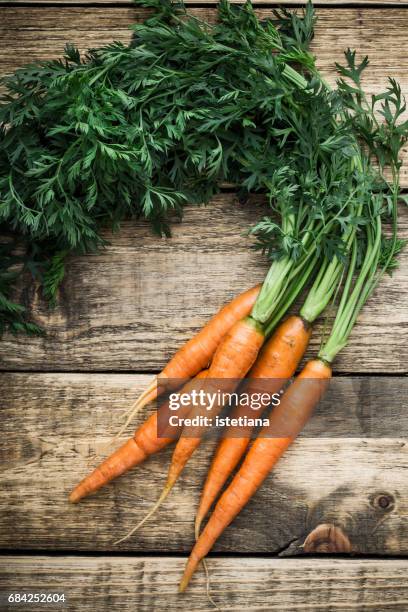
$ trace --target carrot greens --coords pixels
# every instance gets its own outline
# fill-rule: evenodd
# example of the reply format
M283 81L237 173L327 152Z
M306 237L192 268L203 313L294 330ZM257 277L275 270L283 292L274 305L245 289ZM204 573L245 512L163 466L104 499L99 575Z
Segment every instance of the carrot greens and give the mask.
M182 215L185 204L206 204L225 181L236 185L245 193L266 193L274 218L267 217L256 223L252 231L273 262L252 315L263 326L285 308L286 295L293 301L313 270L312 262L321 257L345 262L346 245L342 236L346 225L359 223L355 205L363 171L356 162L360 155L356 140L361 140L384 164L396 158L406 130L397 123L405 107L397 84L391 80L389 90L368 101L360 87L361 74L367 62L357 65L354 53L348 51L346 67L339 67L343 77L335 92L326 87L309 50L316 15L310 3L301 14L277 10L271 19L259 20L250 3L236 7L223 0L218 5L218 23L209 24L188 14L181 2L146 0L135 3L153 10L142 24L134 24L131 44L115 42L82 55L69 44L62 59L31 64L2 79L4 91L0 100L0 231L8 237L1 243L0 286L0 335L4 330L35 332L39 329L28 321L23 307L13 300L18 277L28 273L43 285L45 297L55 302L69 253L87 253L104 246L103 229L117 230L124 218L146 219L159 234L169 234L171 218ZM379 174L372 189L381 189L394 211L399 192L398 179L388 188ZM371 107L381 102L385 128ZM18 257L14 247L22 244Z
M45 296L53 301L64 275L67 254L84 253L103 247L102 228L117 229L125 218L146 218L158 233L168 234L171 217L181 216L185 204L207 203L224 181L235 183L247 192L267 192L272 200L303 189L307 195L303 207L318 196L316 170L321 155L348 154L348 136L330 126L333 109L328 92L318 84L314 59L307 48L313 35L314 12L310 4L302 17L283 12L271 20L259 21L249 3L239 8L224 1L219 4L219 22L213 26L187 14L181 3L153 0L136 4L155 9L142 24L133 25L134 36L129 46L116 42L82 56L69 44L62 59L31 64L2 79L4 90L0 105L0 230L25 243L25 256L11 269L9 258L3 258L0 273L0 331L36 331L36 327L25 322L24 308L14 303L12 297L17 277L26 271L43 283ZM284 207L282 211L281 247L292 260L295 253L301 254L310 216ZM276 264L282 277L286 275L286 263ZM312 149L318 141L317 158Z

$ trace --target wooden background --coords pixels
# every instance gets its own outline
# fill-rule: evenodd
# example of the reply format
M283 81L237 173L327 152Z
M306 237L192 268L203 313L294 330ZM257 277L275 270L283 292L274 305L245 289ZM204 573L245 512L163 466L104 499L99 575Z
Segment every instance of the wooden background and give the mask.
M125 224L120 234L109 237L111 244L101 255L73 259L60 293L59 307L51 313L34 287L21 293L35 320L49 330L46 339L4 338L0 343L0 405L3 432L0 450L0 590L65 591L69 610L205 611L213 609L206 597L203 574L199 571L186 595L176 595L184 559L193 544L192 518L213 445L203 445L156 519L120 547L112 546L148 509L160 491L170 453L165 452L76 507L66 502L67 493L92 464L92 455L100 450L118 428L129 402L171 355L222 303L262 278L266 266L261 256L249 251L249 240L241 235L257 211L257 202L242 206L232 191L225 191L207 208L188 209L183 224L175 225L172 239L156 239L143 224ZM408 250L392 280L387 278L364 310L351 341L336 363L336 375L344 377L345 400L316 413L309 434L294 444L258 494L219 541L210 560L212 595L222 610L408 610L408 447L405 436L408 429L408 308ZM6 73L29 60L59 56L67 40L84 49L117 40L130 40L128 25L146 14L125 0L23 1L0 3L0 74ZM397 78L408 96L408 0L347 2L324 0L317 2L319 18L314 46L320 65L329 80L334 78L333 66L348 45L370 55L371 64L365 82L372 92L383 86L388 73ZM362 396L377 383L382 388L372 412L363 419L347 390L347 383ZM331 546L324 525L329 523L334 541L340 529L348 538L352 557L342 547ZM214 2L191 2L195 13L214 20ZM401 210L401 230L408 238L408 213ZM261 2L260 13L269 14L275 2ZM311 355L319 344L319 325L311 347ZM402 177L408 189L407 163Z

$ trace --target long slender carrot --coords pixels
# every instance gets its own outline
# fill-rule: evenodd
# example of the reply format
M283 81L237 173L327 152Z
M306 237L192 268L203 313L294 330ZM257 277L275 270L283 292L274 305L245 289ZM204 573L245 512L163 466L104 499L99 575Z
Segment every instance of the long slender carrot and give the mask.
M230 392L238 383L239 379L243 378L253 365L265 338L264 331L256 321L250 317L245 317L234 325L221 342L216 351L205 381L205 388L211 388L211 380L226 379ZM159 498L147 515L127 534L115 543L119 543L128 538L144 524L157 510L168 495L173 487L187 462L201 442L202 436L202 428L198 428L196 437L181 436L174 451L168 473L167 481ZM207 412L207 407L202 405L190 416L201 416ZM222 409L223 405L216 405L212 410L213 417ZM215 388L219 387L216 381ZM206 385L209 380L209 387Z
M184 591L200 561L207 555L215 542L240 511L248 502L260 486L270 471L301 430L311 415L322 394L331 375L331 367L323 361L317 359L308 362L296 379L285 393L279 405L273 411L268 428L263 432L263 436L256 440L248 452L242 465L229 486L225 491L218 502L206 526L196 542L188 561L180 585L180 592Z
M72 503L77 503L83 498L95 492L106 484L142 462L149 456L159 451L174 441L175 438L158 437L157 423L158 419L158 413L156 410L136 431L133 437L124 444L104 461L90 474L79 483L70 494L69 499ZM187 382L182 389L182 393L189 393L200 385L202 380L207 376L208 370L203 370L193 379ZM187 416L190 410L190 406L181 406L178 412L179 417Z
M132 408L139 410L156 398L158 394L168 386L169 380L191 378L208 366L221 340L236 322L249 315L257 299L261 286L260 284L242 293L219 310L199 332L179 349L161 372L157 375L149 386L136 401ZM161 388L158 383L162 383Z
M259 391L259 379L267 379L262 388L270 394L277 392L283 383L293 375L308 345L311 334L311 326L302 317L293 315L283 322L264 346L255 364L249 374L250 379L247 383L244 390L249 394ZM195 530L197 538L200 531L201 523L230 475L233 471L249 445L251 432L249 428L243 437L234 437L233 432L227 432L225 438L221 440L216 451L205 482L195 522ZM232 418L238 418L248 413L248 406L238 405L232 414Z

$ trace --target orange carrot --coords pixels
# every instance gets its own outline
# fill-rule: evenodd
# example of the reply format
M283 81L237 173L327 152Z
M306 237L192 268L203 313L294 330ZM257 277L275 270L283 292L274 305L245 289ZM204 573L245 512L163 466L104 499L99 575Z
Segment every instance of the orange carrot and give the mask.
M157 375L149 386L136 401L132 409L139 410L153 400L168 387L169 379L184 379L191 378L208 366L221 340L236 322L249 315L254 305L260 291L261 285L256 286L239 295L226 305L220 309L198 333L179 349L160 374ZM159 388L159 383L163 383Z
M230 392L238 383L238 379L243 378L254 363L265 338L263 330L257 322L250 317L246 317L236 323L224 337L217 349L207 375L204 388L211 388L212 380L216 381L215 387L220 388L216 380L225 379ZM184 436L179 439L173 454L166 483L160 497L146 516L127 534L115 543L120 543L129 537L136 531L155 513L172 489L187 462L201 442L203 428L197 428L197 436L191 437ZM202 405L194 412L190 413L191 417L206 415L208 406ZM223 405L215 405L212 410L213 417L222 409Z
M283 383L293 375L309 343L311 332L311 326L299 316L289 316L278 328L263 348L255 364L249 374L251 380L246 383L245 392L249 394L259 392L260 388L259 379L267 379L261 389L271 395L278 391ZM218 446L205 482L198 510L196 515L195 530L197 537L203 520L228 478L235 468L249 445L251 430L243 432L246 437L234 437L234 432L229 431ZM238 405L232 414L232 418L237 418L248 414L248 405L243 406Z
M104 461L90 474L81 481L70 494L69 499L72 503L77 503L83 498L96 491L106 484L142 462L149 456L159 451L174 441L174 438L158 437L158 414L156 410L136 431L133 437L124 444L115 452ZM203 370L193 379L186 383L182 390L183 393L188 393L198 386L197 382L206 377L208 370ZM187 416L190 410L189 406L182 406L178 412L180 417Z
M215 379L217 389L219 385L219 379L225 379L229 391L233 390L239 379L244 377L255 361L264 340L264 333L252 318L248 317L235 324L218 347L208 372L208 380ZM197 437L182 436L178 442L174 451L168 474L168 479L165 488L169 490L173 487L178 477L189 459L200 443L202 438L203 428L197 428ZM208 407L200 406L196 412L192 413L192 416L200 416L206 413ZM211 416L215 416L224 406L218 405L212 409Z
M188 560L180 585L180 592L184 591L200 561L208 554L215 542L243 507L247 504L278 460L300 432L315 408L331 376L331 367L322 361L317 359L308 362L299 375L285 393L279 405L274 409L268 426L250 448L242 465L232 481L219 500L206 526L197 541Z

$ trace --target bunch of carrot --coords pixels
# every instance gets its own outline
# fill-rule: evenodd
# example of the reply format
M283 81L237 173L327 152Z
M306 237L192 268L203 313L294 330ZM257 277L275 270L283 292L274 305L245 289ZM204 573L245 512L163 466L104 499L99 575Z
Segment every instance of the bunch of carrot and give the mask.
M261 432L247 453L243 464L219 500L204 530L200 536L201 524L217 499L224 485L247 450L250 440L250 432L244 437L225 437L219 444L206 480L196 517L196 542L179 589L184 590L199 561L207 554L216 540L241 509L252 497L272 468L301 430L320 398L332 373L331 364L336 355L346 343L358 313L378 282L378 265L381 254L381 224L378 215L364 232L367 245L364 259L355 281L359 244L354 231L349 232L350 256L341 299L332 332L316 359L309 361L285 393L278 407L274 409L267 428ZM182 391L187 393L200 387L204 378L244 378L249 370L247 388L257 389L259 379L266 379L268 391L273 392L282 381L293 376L306 349L311 335L311 324L325 306L329 298L340 286L344 267L339 260L323 261L299 315L292 315L279 325L265 344L265 336L272 330L263 328L251 317L261 288L256 287L242 294L225 307L191 340L177 353L158 377L159 381L175 370L181 378L196 377L186 383ZM157 411L139 427L132 438L80 483L71 494L70 501L77 502L171 443L175 439L157 436ZM176 445L163 492L152 510L132 532L142 525L168 494L191 456L201 441L201 436L194 438L181 436ZM192 407L188 406L183 408L180 416L188 415ZM207 357L194 358L198 347ZM155 395L165 387L155 386ZM384 266L389 266L392 260L390 256ZM322 289L327 291L322 301ZM240 409L239 405L235 410L238 416Z
M310 336L312 323L324 309L333 294L344 265L337 257L331 262L324 258L308 297L299 315L290 317L280 325L265 345L265 340L274 331L276 320L271 321L266 325L257 320L255 312L263 293L261 287L257 286L240 295L218 312L200 332L180 349L133 406L133 412L142 408L170 386L181 379L188 380L182 391L187 394L200 385L203 378L214 379L224 379L236 381L245 377L248 372L256 387L258 379L268 379L270 385L276 386L293 375L306 349ZM132 438L99 466L76 487L70 496L70 501L75 502L97 490L105 484L143 461L146 457L168 445L173 438L157 437L157 411L137 430ZM167 480L160 502L165 498L172 488L188 460L201 442L201 437L194 438L181 436L174 452ZM317 262L312 258L312 264L301 277L296 279L298 293L309 278ZM349 226L342 237L348 242L355 238L355 227ZM288 309L293 299L293 288L289 286L284 311ZM185 406L179 416L190 414L191 406ZM273 263L267 277L275 268ZM206 407L200 406L201 413ZM237 442L230 440L231 445Z
M360 77L363 65L356 67L354 54L348 54L348 68L342 68L342 74L353 80L353 88L341 79L334 97L317 73L310 82L290 68L289 76L303 92L284 130L283 146L287 146L287 167L265 169L264 184L275 218L264 220L254 228L260 244L273 254L272 263L263 284L243 293L219 311L199 333L181 348L132 407L131 417L181 379L186 381L182 391L189 394L214 380L232 381L230 391L246 376L245 390L250 393L258 388L260 379L271 394L293 377L308 345L314 322L330 303L336 312L332 329L315 359L308 362L292 383L287 386L279 405L272 410L268 424L251 444L251 431L244 431L240 437L225 435L218 446L205 482L195 521L196 541L180 585L183 592L199 563L208 553L217 539L254 494L278 460L295 439L312 414L332 375L332 362L347 342L361 310L386 271L392 269L402 244L397 237L397 208L399 193L399 152L408 135L408 123L397 123L405 107L398 86L391 80L388 90L368 103L361 88ZM76 503L171 443L174 437L158 436L158 415L156 411L140 426L129 440L103 462L71 492L70 501ZM200 443L205 432L201 428L193 438L182 429L173 454L163 490L156 504L131 533L140 527L158 508L167 496ZM302 124L302 110L313 107L314 95L317 101L315 110L324 125L325 141L314 142L315 127ZM298 314L283 318L306 285L308 291ZM202 415L207 407L201 406L195 410L189 405L179 410L179 416ZM383 234L383 217L391 217L393 235L387 240ZM378 101L385 121L380 126L374 108ZM389 185L384 178L384 168L390 166L393 179ZM286 248L275 250L277 232ZM242 459L241 465L222 494L223 487ZM238 403L232 415L239 416L244 408ZM218 414L225 406L220 402L212 413ZM379 169L374 168L372 156L377 158ZM211 510L207 523L201 533L203 522Z

